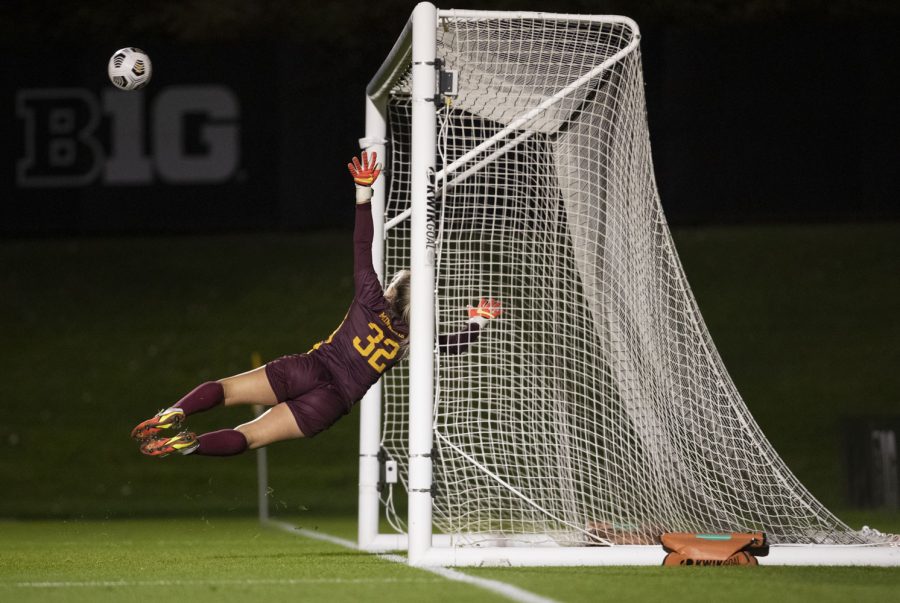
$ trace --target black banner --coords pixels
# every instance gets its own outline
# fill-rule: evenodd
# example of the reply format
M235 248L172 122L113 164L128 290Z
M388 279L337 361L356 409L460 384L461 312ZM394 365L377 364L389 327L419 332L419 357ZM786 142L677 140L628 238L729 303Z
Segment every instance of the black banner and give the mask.
M228 45L132 41L146 50L153 61L153 79L143 91L124 92L112 87L106 76L106 62L117 47L6 49L0 56L5 75L0 86L0 118L5 142L0 151L0 234L170 232L341 227L352 221L352 190L344 167L363 133L364 87L387 53L394 39L372 40L369 54L341 54L340 38L330 48L294 42ZM766 25L701 29L645 28L641 42L655 173L666 213L672 224L770 221L900 219L896 144L900 131L891 91L897 81L897 36L889 26L854 29L831 25Z
M16 56L6 81L4 131L13 133L11 144L5 145L3 192L0 208L0 231L21 233L240 229L278 226L279 210L277 159L280 147L276 69L268 51L244 48L208 50L169 48L154 49L154 78L146 89L127 93L114 88L106 78L106 51L74 51L48 69L34 69L46 58L32 52Z

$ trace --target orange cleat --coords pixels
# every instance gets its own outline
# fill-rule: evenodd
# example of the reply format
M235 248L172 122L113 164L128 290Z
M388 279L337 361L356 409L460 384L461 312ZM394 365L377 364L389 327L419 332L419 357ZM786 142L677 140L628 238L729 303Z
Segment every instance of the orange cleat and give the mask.
M199 442L195 434L191 432L184 431L174 436L166 438L154 438L146 440L141 446L140 449L143 454L150 456L164 457L174 453L185 455L192 453L199 447Z
M131 433L131 437L140 442L157 436L161 432L165 430L171 430L180 428L184 421L185 415L183 410L179 408L168 408L160 411L153 417L144 421L135 427Z

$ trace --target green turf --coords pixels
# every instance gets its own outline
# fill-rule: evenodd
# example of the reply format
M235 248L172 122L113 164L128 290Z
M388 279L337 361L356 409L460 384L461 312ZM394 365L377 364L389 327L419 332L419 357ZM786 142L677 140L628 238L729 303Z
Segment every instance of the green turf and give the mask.
M88 521L0 523L0 601L117 601L179 600L195 602L239 600L280 601L376 601L387 591L395 601L422 601L424 596L436 601L456 601L468 599L499 600L464 584L449 582L434 575L331 544L286 534L247 520L169 520L92 522Z
M352 294L350 232L309 234L0 241L0 410L0 475L10 496L0 497L0 517L128 518L169 514L196 518L253 513L255 505L255 462L252 455L229 459L146 459L127 437L132 426L202 381L247 370L254 350L264 359L305 350L337 325ZM900 278L900 224L725 227L675 230L674 236L691 284L723 359L765 433L802 482L830 507L846 507L841 422L846 415L897 414L900 391ZM284 443L270 448L272 503L279 513L351 514L356 505L357 417L356 413L313 441ZM233 426L250 418L247 409L226 409L191 418L191 425L199 430Z
M216 518L205 520L163 519L157 520L0 522L0 601L128 602L176 598L194 603L232 601L328 601L332 603L367 601L501 601L500 597L485 590L334 545L259 526L253 520ZM900 601L900 570L880 568L647 568L533 568L465 569L466 574L502 581L558 601L730 601L756 603L762 600L806 602ZM350 537L354 531L353 520L310 516L290 522L310 530Z
M468 570L473 575L505 581L540 595L568 602L582 602L606 600L620 602L655 601L693 601L758 603L762 600L797 603L846 603L850 601L900 601L900 572L895 568L813 568L780 567L684 568L624 567L620 568L521 568Z

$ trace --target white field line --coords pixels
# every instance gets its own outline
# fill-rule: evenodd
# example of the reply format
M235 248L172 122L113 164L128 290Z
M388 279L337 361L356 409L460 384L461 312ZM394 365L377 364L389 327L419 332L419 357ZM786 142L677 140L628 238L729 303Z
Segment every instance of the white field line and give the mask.
M469 575L449 568L433 567L420 567L419 569L438 575L446 579L469 584L487 590L511 600L521 603L557 603L552 599L546 598L512 585L498 581ZM288 523L274 520L269 520L266 524L289 533L327 542L351 549L358 550L355 542L324 533L295 527ZM377 557L392 562L406 564L407 560L399 555L387 554L378 554Z
M159 580L133 581L120 580L54 581L0 583L0 587L38 588L49 589L57 588L94 587L106 588L113 587L166 587L189 586L244 586L277 585L328 584L374 584L397 583L435 583L440 581L436 579L363 578L355 579L327 578L304 578L299 579L259 579Z

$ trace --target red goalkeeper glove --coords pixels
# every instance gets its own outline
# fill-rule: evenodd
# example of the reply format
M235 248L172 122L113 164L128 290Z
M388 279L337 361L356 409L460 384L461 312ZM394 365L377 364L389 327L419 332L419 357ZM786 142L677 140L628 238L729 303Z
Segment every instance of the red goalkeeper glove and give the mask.
M477 307L468 306L469 322L475 322L483 329L489 320L499 317L502 313L501 305L499 301L492 299L486 299L482 298Z
M364 203L370 201L372 194L372 186L380 174L382 169L382 164L376 163L377 153L373 152L370 154L365 151L361 153L361 162L357 157L353 157L352 162L347 164L347 166L352 176L357 189L357 203Z

